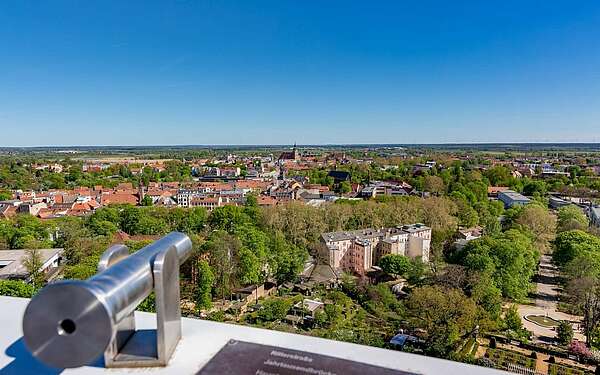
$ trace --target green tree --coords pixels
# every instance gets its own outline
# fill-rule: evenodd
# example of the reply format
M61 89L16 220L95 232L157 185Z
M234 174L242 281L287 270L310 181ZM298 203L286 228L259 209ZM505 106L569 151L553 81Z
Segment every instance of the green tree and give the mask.
M140 219L142 212L141 210L137 208L130 205L125 205L122 210L120 214L120 225L123 231L131 235L139 234L140 224Z
M439 195L444 193L445 191L445 184L442 178L437 176L426 176L424 180L424 190L433 194Z
M269 246L271 250L271 263L272 274L279 283L296 280L297 276L302 269L305 262L308 257L308 254L306 250L287 241L285 239L280 233L275 233L272 238Z
M272 298L264 300L261 307L258 311L257 316L260 320L267 322L276 321L284 319L287 313L292 305L291 301L281 298Z
M101 220L95 219L89 221L88 224L89 229L94 233L98 235L111 236L119 230L117 224L107 220Z
M352 190L351 184L347 181L342 181L339 186L339 192L343 194L351 192Z
M459 289L446 289L436 286L426 286L414 290L406 302L406 307L413 327L424 329L426 333L426 351L432 355L446 356L451 352L456 349L461 340L473 333L478 324L478 308L472 299L466 297Z
M541 180L531 180L524 185L523 190L523 194L530 196L535 195L536 193L540 195L541 196L545 195L547 190L547 187L545 182Z
M86 261L78 264L68 265L64 268L63 275L65 279L81 280L85 280L89 278L97 273L97 265L99 258L94 258L95 262L93 261Z
M587 277L596 278L600 278L600 257L597 252L586 251L578 255L561 268L568 280Z
M261 272L261 263L259 259L251 250L243 246L239 249L238 254L239 259L238 262L238 279L241 284L246 285L259 283L262 279Z
M507 186L511 177L509 169L503 166L494 166L486 171L485 174L489 181L492 186Z
M143 206L151 206L153 205L153 201L151 197L147 195L146 194L142 200L141 200L140 204Z
M498 235L501 231L501 225L499 220L498 217L494 216L487 216L480 220L484 230L484 234L489 235Z
M500 317L503 302L501 290L496 285L491 275L486 273L477 273L471 277L470 284L470 293L471 297L483 310L489 317L491 328L495 328L496 324Z
M188 209L180 208L179 207L168 210L166 221L170 224L171 230L174 230L190 234L193 233L198 233L205 228L207 220L207 212L205 208L201 207L196 207Z
M205 309L210 309L212 305L212 288L215 278L211 268L209 264L204 260L200 260L198 263L198 275L196 295L196 307L198 310Z
M549 249L551 241L555 238L556 228L556 218L549 213L548 209L537 204L529 204L521 210L520 214L516 218L515 223L527 229L533 233L535 245L540 252L544 253Z
M136 310L145 312L149 312L153 313L156 312L156 297L154 293L152 293L147 297L138 305Z
M53 246L63 248L63 259L68 266L73 266L82 263L86 263L95 257L96 264L91 265L95 269L99 255L107 248L112 239L112 235L96 236L88 227L84 226L84 221L76 217L65 217L57 220L55 223L57 227L57 238Z
M518 313L517 306L513 304L509 308L506 313L504 320L506 328L515 332L520 331L523 327L521 318Z
M22 262L28 273L32 284L33 284L34 288L38 288L42 286L45 282L45 275L41 269L43 265L43 261L42 256L40 251L36 249L27 249L25 257Z
M563 266L584 253L600 254L600 238L579 230L571 230L565 232L559 233L554 241L554 246L553 259L558 265Z
M103 208L96 210L93 214L89 216L85 222L87 227L93 232L98 235L111 236L119 229L120 222L121 220L119 212L116 207L103 207Z
M491 275L496 286L501 290L504 297L520 300L528 294L530 287L530 280L534 273L540 255L535 249L530 238L527 235L513 229L496 236L486 236L470 242L452 257L452 261L465 266L471 271L482 272Z
M583 230L587 229L588 225L588 220L586 216L580 208L574 205L568 205L559 209L557 214L558 220L558 231L561 232L578 229Z
M238 283L236 277L237 273L237 255L242 245L238 238L224 231L216 231L211 234L209 238L203 245L204 251L208 253L210 258L210 265L214 273L215 279L215 285L222 299L228 297L231 291Z
M459 220L459 225L469 228L477 225L479 221L479 217L477 212L466 200L462 199L456 199L455 202L458 209L457 215Z
M20 214L11 220L12 228L8 233L10 237L8 240L10 248L14 249L35 248L46 248L51 246L50 235L48 224L35 217L28 214Z
M393 275L401 276L402 275L406 275L412 266L411 261L407 257L400 255L390 254L382 257L381 258L378 263L382 270L387 273Z
M228 206L218 207L213 210L209 218L209 223L213 229L217 229L224 230L232 234L237 226L246 224L250 222L250 218L244 212L242 207L227 205Z
M594 334L600 326L600 280L595 277L582 277L569 280L566 290L569 296L571 301L583 316L583 325L587 346L591 348L592 340Z
M570 322L566 321L561 321L557 329L557 337L560 344L565 346L569 345L572 341L574 336L574 333L573 328Z

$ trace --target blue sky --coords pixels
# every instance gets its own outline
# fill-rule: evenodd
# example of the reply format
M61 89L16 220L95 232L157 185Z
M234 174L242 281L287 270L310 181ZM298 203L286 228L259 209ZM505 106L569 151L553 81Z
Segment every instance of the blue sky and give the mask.
M600 2L596 1L347 1L46 1L6 0L0 7L0 146L59 145L230 144L427 143L478 142L600 142Z

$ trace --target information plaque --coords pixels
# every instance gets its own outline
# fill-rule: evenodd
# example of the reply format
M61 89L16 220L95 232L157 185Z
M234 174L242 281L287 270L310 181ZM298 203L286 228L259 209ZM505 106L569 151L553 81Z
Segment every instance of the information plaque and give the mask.
M246 375L383 375L416 375L416 373L390 369L334 357L290 349L234 340L230 340L196 375L221 375L225 374Z

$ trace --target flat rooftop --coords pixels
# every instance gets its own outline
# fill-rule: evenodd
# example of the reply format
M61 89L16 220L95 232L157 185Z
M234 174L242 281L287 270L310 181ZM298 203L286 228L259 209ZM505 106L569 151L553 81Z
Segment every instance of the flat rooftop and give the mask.
M429 357L306 336L241 326L187 318L182 318L182 327L183 337L175 351L168 366L160 368L126 369L105 369L102 363L72 369L54 369L45 366L33 358L24 345L22 334L21 322L23 313L29 300L20 298L0 297L0 323L2 327L0 338L0 374L112 374L197 374L202 370L202 374L217 374L208 370L217 368L215 355L224 347L230 347L237 342L242 347L255 344L268 345L266 355L273 355L273 346L279 361L293 362L297 357L296 351L308 352L303 354L309 356L315 353L323 356L336 357L327 359L329 363L339 358L355 362L337 374L412 374L507 374L502 371ZM136 312L136 323L139 329L152 329L155 325L155 314ZM250 365L242 360L240 356L232 355L231 362L242 362L244 372L232 372L243 374L266 373L255 370L248 372ZM306 372L292 371L287 368L276 372L282 374L306 374ZM381 367L379 371L367 371L358 369L370 365Z
M26 258L28 249L19 249L17 250L0 250L0 279L12 277L18 277L25 276L29 273L23 263ZM53 249L41 249L37 250L41 258L42 263L44 264L49 260L59 254L64 250L61 248L55 248Z
M397 226L397 227L375 229L369 228L347 231L327 232L322 234L323 239L328 242L332 241L335 242L345 240L353 239L368 240L377 237L386 237L390 235L395 235L404 233L408 234L426 231L432 229L420 223L416 223L414 224Z
M505 190L507 191L498 192L499 196L502 195L507 197L512 200L517 201L529 201L530 199L523 195L517 192L510 190Z

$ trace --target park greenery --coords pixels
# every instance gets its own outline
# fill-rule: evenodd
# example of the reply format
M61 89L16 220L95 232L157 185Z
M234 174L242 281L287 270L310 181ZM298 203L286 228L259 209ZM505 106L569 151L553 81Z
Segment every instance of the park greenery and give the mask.
M588 347L600 347L600 238L580 229L574 229L560 232L554 241L553 260L563 271L566 295L566 299L572 312L583 316L583 327Z

